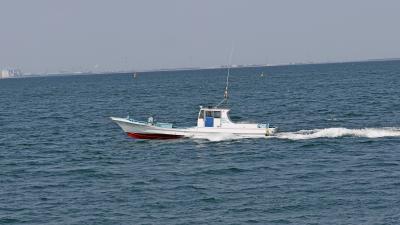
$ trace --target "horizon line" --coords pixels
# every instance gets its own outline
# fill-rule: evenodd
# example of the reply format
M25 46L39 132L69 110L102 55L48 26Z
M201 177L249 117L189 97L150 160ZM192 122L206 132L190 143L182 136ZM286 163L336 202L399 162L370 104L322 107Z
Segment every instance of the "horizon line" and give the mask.
M92 75L113 74L136 73L166 72L179 71L209 70L216 69L227 69L230 65L217 65L215 66L183 67L165 68L155 69L133 70L130 69L126 70L120 70L90 71L61 71L55 72L33 73L25 73L23 72L21 77L29 77L52 76L75 75ZM295 62L275 64L234 64L230 66L231 69L246 68L271 67L285 66L308 65L330 64L353 63L369 62L392 61L399 61L400 57L393 57L389 58L382 58L360 59L355 60L335 61L326 61L316 62L312 61L304 62Z

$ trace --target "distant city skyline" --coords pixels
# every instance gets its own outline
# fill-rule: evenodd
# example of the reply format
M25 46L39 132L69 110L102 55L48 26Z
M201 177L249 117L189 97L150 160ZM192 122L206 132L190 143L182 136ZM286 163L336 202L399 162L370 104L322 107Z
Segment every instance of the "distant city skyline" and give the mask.
M0 25L1 29L0 42L0 69L15 68L34 73L65 71L88 71L143 70L192 67L209 67L227 64L232 41L236 47L231 64L286 64L296 62L321 62L361 60L400 57L400 32L397 28L400 20L400 2L394 0L376 1L371 0L329 1L306 0L302 1L274 0L235 1L223 0L216 1L172 0L168 1L88 0L84 1L74 0L43 0L29 1L1 0Z

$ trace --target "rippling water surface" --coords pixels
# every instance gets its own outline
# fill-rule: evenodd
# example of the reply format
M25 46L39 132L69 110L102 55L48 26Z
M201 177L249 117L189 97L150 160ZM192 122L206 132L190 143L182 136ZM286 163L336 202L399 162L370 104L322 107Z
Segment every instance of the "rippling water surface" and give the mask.
M131 74L32 78L0 80L0 224L247 224L400 224L400 61L291 66L259 68L233 69L231 79L231 118L237 121L268 122L279 127L281 131L274 137L263 139L140 141L128 138L119 127L110 121L109 116L131 116L138 119L144 119L154 114L159 121L172 122L179 126L195 126L199 105L215 104L222 99L226 70L210 70L142 73L134 80ZM261 71L268 75L260 78Z

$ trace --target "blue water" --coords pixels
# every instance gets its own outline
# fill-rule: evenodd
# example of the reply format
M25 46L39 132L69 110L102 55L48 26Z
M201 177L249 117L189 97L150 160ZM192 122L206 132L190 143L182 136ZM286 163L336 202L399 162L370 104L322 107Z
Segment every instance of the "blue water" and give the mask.
M29 78L0 80L0 224L400 224L400 61L375 62L232 69L230 99L232 119L238 121L267 122L280 128L280 132L273 138L254 139L139 141L128 138L118 126L110 121L109 116L130 116L140 120L154 114L159 121L172 122L179 126L195 126L199 105L215 104L222 99L226 70L216 70L140 73L135 80L131 74ZM262 72L267 75L263 77L257 76Z

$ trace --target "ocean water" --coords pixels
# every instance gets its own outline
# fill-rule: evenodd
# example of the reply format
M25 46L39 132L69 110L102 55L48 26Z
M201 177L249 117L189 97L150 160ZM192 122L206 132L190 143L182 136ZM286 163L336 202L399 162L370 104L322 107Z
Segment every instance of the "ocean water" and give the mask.
M377 62L307 65L233 69L231 74L230 101L232 120L238 121L267 122L279 127L279 132L273 137L257 139L213 138L209 140L195 140L187 139L160 141L135 140L127 137L117 125L111 122L110 116L130 116L140 120L154 114L158 121L172 122L178 126L195 126L199 105L214 104L222 100L226 70L208 70L140 73L135 80L130 74L28 78L0 80L0 224L400 224L400 61Z

